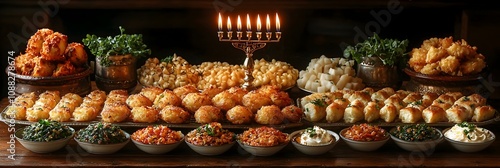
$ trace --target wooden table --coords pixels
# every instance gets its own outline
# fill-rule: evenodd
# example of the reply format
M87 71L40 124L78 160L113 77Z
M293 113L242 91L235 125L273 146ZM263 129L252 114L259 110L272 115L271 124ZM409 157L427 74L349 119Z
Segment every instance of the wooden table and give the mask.
M155 167L302 167L306 166L323 167L331 167L335 166L346 167L440 167L500 167L500 142L498 138L488 149L475 153L463 153L454 149L446 142L440 143L434 151L426 153L416 152L407 152L400 148L391 140L376 152L361 152L350 149L342 140L328 153L318 156L309 156L301 153L290 144L280 152L272 156L264 157L256 157L246 152L236 144L227 152L218 156L203 156L194 152L184 143L174 150L166 154L158 155L152 155L141 151L131 142L123 149L114 154L106 155L95 155L87 153L72 140L64 149L48 154L38 154L29 151L17 142L9 144L14 133L8 131L13 128L20 128L25 125L8 126L7 123L0 123L0 166L13 167L31 167L35 166L52 167L72 167L76 166L83 167ZM491 130L497 135L500 135L500 124L496 123L484 127ZM8 105L8 101L5 97L0 103L0 109L4 109ZM15 160L9 159L11 146L13 150ZM139 128L124 128L128 132L132 132ZM283 131L288 132L301 128L291 128ZM342 128L332 128L336 133ZM184 133L190 130L180 130ZM499 110L497 103L493 103Z

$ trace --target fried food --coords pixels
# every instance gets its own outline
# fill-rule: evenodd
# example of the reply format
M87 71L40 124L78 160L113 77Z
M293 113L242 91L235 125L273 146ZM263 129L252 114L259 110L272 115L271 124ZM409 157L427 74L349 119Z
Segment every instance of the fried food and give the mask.
M303 106L304 112L304 119L308 121L315 122L320 121L326 117L326 104L323 99L317 99L308 103Z
M113 103L106 103L101 113L102 120L105 122L113 123L117 123L122 122L128 119L131 113L131 110L130 110L125 102L115 102Z
M74 111L83 101L83 100L78 94L70 93L66 93L61 99L58 103L55 108L52 109L49 113L49 119L60 122L70 121L71 118Z
M256 112L262 107L265 106L272 104L272 102L271 98L266 96L260 92L256 91L258 90L253 90L243 96L242 103L244 106L248 107L251 111L255 113Z
M248 91L240 87L234 86L236 87L232 87L227 90L232 96L233 94L233 98L236 102L236 104L240 105L244 104L242 103L243 99L243 96L247 94L248 92Z
M271 105L267 106L264 106L258 110L255 116L255 121L260 124L267 124L274 125L283 123L284 119L284 116L281 111L279 107L275 105Z
M55 32L54 31L50 29L44 28L43 29L36 30L38 31L33 35L32 35L28 41L27 47L26 50L27 53L30 53L34 55L40 55L44 41L51 35Z
M334 102L327 106L326 111L326 120L328 123L332 123L340 121L344 116L344 112L345 108L343 107L338 103Z
M67 45L67 36L58 32L54 32L54 33L47 36L44 40L40 54L41 58L51 61L60 61L65 60L64 54L66 50Z
M177 124L186 123L188 122L191 116L191 114L183 109L183 108L177 106L167 105L160 111L160 119L166 122L167 123Z
M197 93L188 93L182 101L183 108L184 106L189 112L194 113L202 106L208 105L212 105L212 102L208 95L201 93L195 92Z
M290 105L285 107L281 111L284 116L286 120L292 123L296 123L300 121L303 115L303 113L302 109L294 105Z
M207 94L211 99L217 95L218 94L224 91L225 90L219 87L212 86L208 88L207 88L202 91L202 93Z
M137 106L139 107L134 107L130 112L130 118L133 122L146 123L153 123L157 121L159 117L159 113L157 109L153 107L149 106Z
M41 119L48 119L49 117L49 113L56 105L59 102L60 98L59 91L46 91L39 95L39 98L32 107L28 108L26 112L26 119L29 121L36 122L40 120Z
M14 99L14 101L8 108L5 114L11 118L18 120L26 120L26 110L34 105L36 100L37 100L37 96L34 92L30 92L28 93L24 93Z
M154 104L155 107L160 109L163 108L168 105L181 106L182 104L182 99L177 96L173 91L167 89L161 93L157 96L156 97L153 104Z
M233 124L248 124L252 122L253 118L253 112L252 112L246 107L241 105L237 105L230 109L226 112L226 119Z
M270 96L272 103L272 104L276 105L281 108L288 106L292 104L292 100L289 96L287 92L281 91L274 93L270 95Z
M236 100L235 99L233 94L226 90L218 94L211 99L213 105L225 111L227 111L236 106L237 104L238 106L238 101Z
M81 43L73 42L67 45L66 49L64 54L68 61L69 60L73 65L78 66L82 66L87 64L88 57L83 45Z
M31 75L36 65L34 59L37 56L31 53L24 53L26 54L22 54L15 58L15 65L16 72L17 74L26 75Z
M130 108L132 109L136 107L148 106L152 106L153 104L154 103L145 96L141 94L132 94L134 95L130 95L127 99L126 102L129 107Z
M213 122L218 122L223 120L224 118L224 116L220 109L214 106L208 105L204 105L200 107L195 111L194 116L196 122L202 124L207 124Z
M57 64L56 68L53 73L52 76L56 77L60 76L64 76L69 75L76 73L76 69L74 65L68 60L63 63L61 63Z
M158 87L145 87L141 89L140 94L144 95L145 96L152 102L154 102L157 96L163 92L164 92L164 90Z
M107 97L105 92L100 90L94 90L84 98L82 104L74 110L73 114L73 119L76 121L90 121L95 119L100 113L104 105L105 101Z
M184 85L184 86L173 89L173 91L179 98L184 99L185 96L190 93L199 93L198 89L193 85L189 84L190 85Z
M56 64L53 63L53 62L42 59L44 58L38 57L33 58L33 59L35 66L33 70L31 75L35 77L45 77L52 76L53 72L56 68Z

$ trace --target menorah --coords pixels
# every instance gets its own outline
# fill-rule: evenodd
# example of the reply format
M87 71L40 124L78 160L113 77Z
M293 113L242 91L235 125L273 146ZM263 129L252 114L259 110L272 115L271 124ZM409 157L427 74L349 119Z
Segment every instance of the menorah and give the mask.
M230 18L228 15L227 24L227 35L224 39L224 32L222 26L223 23L221 14L219 12L218 29L218 35L219 41L227 42L231 42L234 47L241 50L245 52L246 58L244 62L245 74L244 83L241 87L248 90L252 90L253 88L252 81L253 83L254 78L252 73L254 65L253 54L254 51L261 49L265 47L267 43L274 42L279 42L281 38L280 25L278 14L276 14L276 24L275 39L272 38L273 34L271 27L269 15L267 13L266 23L266 27L265 38L262 38L261 25L260 15L257 15L256 32L256 38L252 38L253 34L252 28L250 20L250 17L247 13L246 33L245 31L246 38L243 38L243 34L241 20L240 16L238 14L237 21L237 25L236 38L233 38L233 34L231 22Z

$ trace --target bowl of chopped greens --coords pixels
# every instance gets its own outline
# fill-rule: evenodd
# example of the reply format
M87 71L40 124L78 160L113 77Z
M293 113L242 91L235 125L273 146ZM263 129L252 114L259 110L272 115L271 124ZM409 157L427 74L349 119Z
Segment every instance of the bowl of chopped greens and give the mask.
M391 129L389 133L390 133L391 137L398 146L408 151L415 152L425 152L434 150L437 145L444 139L442 132L438 128L431 127L425 124L415 124L413 125L404 125L396 126L395 128Z
M56 121L40 120L41 121L32 124L26 127L19 129L15 132L15 136L18 141L27 149L33 152L38 153L48 153L56 151L66 146L69 141L73 137L75 133L74 129L68 126L63 125Z
M130 135L119 127L110 123L100 122L94 123L89 125L85 128L79 130L76 134L74 139L79 145L81 147L86 151L93 154L111 154L116 152L123 148L130 140Z

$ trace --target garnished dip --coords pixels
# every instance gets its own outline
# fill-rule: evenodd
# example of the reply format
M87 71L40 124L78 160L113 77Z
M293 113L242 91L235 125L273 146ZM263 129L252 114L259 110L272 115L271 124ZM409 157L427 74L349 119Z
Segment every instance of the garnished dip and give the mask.
M221 124L217 122L211 122L213 123L206 124L199 127L189 132L186 136L186 141L192 144L200 146L218 146L231 143L234 142L235 138L234 139L235 135L234 133L227 130L223 129Z
M335 138L324 129L321 128L317 126L313 126L315 127L310 127L305 129L305 131L300 134L296 137L295 141L303 145L312 146L318 146L325 145L329 144L335 140Z
M128 140L128 138L125 134L124 131L121 130L119 126L113 125L109 123L101 122L97 122L99 123L94 123L89 125L85 128L78 131L76 136L75 139L81 142L85 142L95 144L112 144L124 142Z
M493 134L492 136L491 132L486 129L478 127L475 125L470 123L464 122L463 123L457 124L455 125L443 135L447 137L448 138L457 141L466 142L470 142L475 143L487 141L493 139Z
M154 126L149 126L145 128L138 130L131 135L131 138L136 141L145 144L154 144L158 145L171 144L178 142L183 139L183 133L182 135L181 131L176 131L172 130L166 126L162 125L158 125Z
M267 147L280 145L288 142L289 140L288 135L282 132L281 131L271 127L261 126L263 127L255 128L249 128L249 129L245 131L237 137L240 142L246 145L255 146L260 146Z
M63 125L56 121L52 121L44 119L43 119L38 122L30 125L25 128L22 135L22 139L31 141L40 142L46 142L53 141L66 138L73 135L74 130L67 126Z
M383 140L387 138L387 134L385 130L377 126L370 125L365 123L357 125L353 125L346 130L343 136L346 138L357 141L376 141Z
M390 133L394 136L402 140L409 141L418 142L434 140L439 138L440 136L440 132L435 129L426 125L427 124L417 124L415 125L411 125L397 126L395 130L391 132Z

